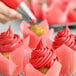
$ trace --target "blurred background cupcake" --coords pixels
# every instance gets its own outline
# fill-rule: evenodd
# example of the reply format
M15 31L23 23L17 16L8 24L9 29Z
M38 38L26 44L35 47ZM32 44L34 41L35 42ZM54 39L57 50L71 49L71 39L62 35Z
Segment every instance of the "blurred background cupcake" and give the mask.
M56 52L60 62L62 65L61 73L59 74L62 76L66 76L64 75L69 76L67 75L71 76L70 75L72 76L75 75L76 71L76 64L75 66L76 62L76 58L75 60L76 56L76 35L72 34L69 29L68 26L69 25L67 25L64 30L58 32L54 39L53 45L53 49L54 48Z
M26 76L33 76L31 75L36 76L58 76L60 72L61 68L61 64L60 64L56 55L56 53L53 49L48 47L47 45L45 48L43 43L39 43L36 48L35 50L32 50L31 57L28 64L25 66L25 70L24 71Z

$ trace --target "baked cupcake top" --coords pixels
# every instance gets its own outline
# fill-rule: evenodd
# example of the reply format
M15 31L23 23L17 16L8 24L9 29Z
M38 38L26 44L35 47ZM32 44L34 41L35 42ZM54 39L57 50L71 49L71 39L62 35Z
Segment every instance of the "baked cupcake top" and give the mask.
M63 31L59 31L55 37L54 40L53 44L53 48L56 49L62 45L63 44L65 44L69 47L75 50L76 48L75 43L76 45L76 36L71 33L68 27L68 24Z
M29 27L30 30L38 36L40 36L44 35L47 31L47 29L39 25L33 25Z
M45 67L50 68L51 66L54 62L56 58L56 54L53 49L47 47L43 48L45 47L41 47L39 46L38 48L32 51L30 62L34 67L38 69L39 68ZM40 47L40 48L39 49L39 47Z
M15 34L11 31L11 27L9 27L9 28L6 32L0 33L0 52L3 53L8 53L14 50L22 45L23 43L22 39L16 34Z

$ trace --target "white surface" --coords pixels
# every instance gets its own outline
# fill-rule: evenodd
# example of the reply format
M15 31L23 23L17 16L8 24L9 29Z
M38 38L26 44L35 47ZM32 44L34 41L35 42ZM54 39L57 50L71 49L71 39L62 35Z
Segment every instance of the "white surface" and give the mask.
M8 24L0 24L0 33L6 31L8 28L10 24L13 32L19 34L22 38L22 35L20 31L20 24L22 20L15 20L17 21L13 21L6 23Z

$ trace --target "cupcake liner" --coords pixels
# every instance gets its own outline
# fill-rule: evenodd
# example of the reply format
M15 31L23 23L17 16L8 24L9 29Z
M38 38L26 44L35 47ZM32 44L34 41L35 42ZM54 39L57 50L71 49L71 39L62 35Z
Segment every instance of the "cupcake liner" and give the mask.
M11 55L10 56L12 60L17 66L16 71L15 70L16 75L22 73L20 72L24 72L23 71L24 66L28 63L28 61L30 57L29 57L31 52L28 47L29 37L27 37L27 38L23 40L23 42L24 44L13 52L9 54ZM26 60L24 59L27 58ZM25 64L25 63L26 63L26 64Z
M22 71L23 73L23 69L24 65L23 66L24 62L25 52L27 53L27 50L24 49L26 49L25 45L26 47L27 39L26 39L22 41L24 41L24 42L22 46L16 49L9 53L9 59L8 59L1 54L0 55L0 73L4 74L6 76L15 76L21 73ZM26 62L28 63L27 59Z
M24 73L25 76L58 76L60 72L61 66L61 64L57 61L55 61L55 62L48 71L45 75L36 69L29 63L25 66Z
M40 23L36 25L38 25L42 26L47 29L47 30L46 34L45 34L41 36L40 37L35 34L29 29L30 25L26 22L23 21L21 24L20 29L21 27L21 31L22 33L24 38L26 38L28 35L30 38L29 45L31 49L35 49L40 41L41 39L44 43L44 40L47 44L49 39L51 42L52 38L53 35L54 31L55 30L51 29L49 31L49 27L48 24L46 20L43 21ZM26 30L25 31L25 29L26 29ZM49 45L50 45L50 44L49 43Z
M36 17L37 18L41 18L42 20L42 10L40 6L38 5L39 1L36 1L34 0L31 5L33 7L31 9L34 14Z
M15 71L17 66L16 67L16 63L15 65L9 58L9 60L6 58L1 54L0 55L0 73L5 74L7 76L12 76L14 72ZM12 68L12 69L11 70L11 68Z
M67 4L64 3L63 5L63 2L58 3L60 2L56 2L51 6L50 6L48 10L47 15L46 17L49 24L63 24L67 21L67 17L71 6L71 4L67 2ZM50 15L50 13L51 13L51 14Z
M72 75L76 73L76 52L64 44L57 49L56 50L57 56L59 60L59 61L62 65L62 69L61 70L60 75Z
M76 11L73 10L75 9L73 9L69 11L68 18L70 21L71 22L76 22Z
M49 17L47 17L50 12L49 11L55 4L58 0L49 0L47 1L51 4L49 6L45 4L42 6L42 17L43 21L44 19L48 19L47 20L49 24L48 18ZM49 13L48 14L48 12L49 12Z

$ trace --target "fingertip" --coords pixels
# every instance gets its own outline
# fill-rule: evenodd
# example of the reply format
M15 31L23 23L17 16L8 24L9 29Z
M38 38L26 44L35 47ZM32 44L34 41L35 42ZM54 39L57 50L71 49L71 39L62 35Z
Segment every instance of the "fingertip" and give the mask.
M24 17L22 15L17 13L15 17L17 19L22 19Z
M11 9L9 9L8 13L9 15L8 16L12 19L22 19L22 15L15 10Z

